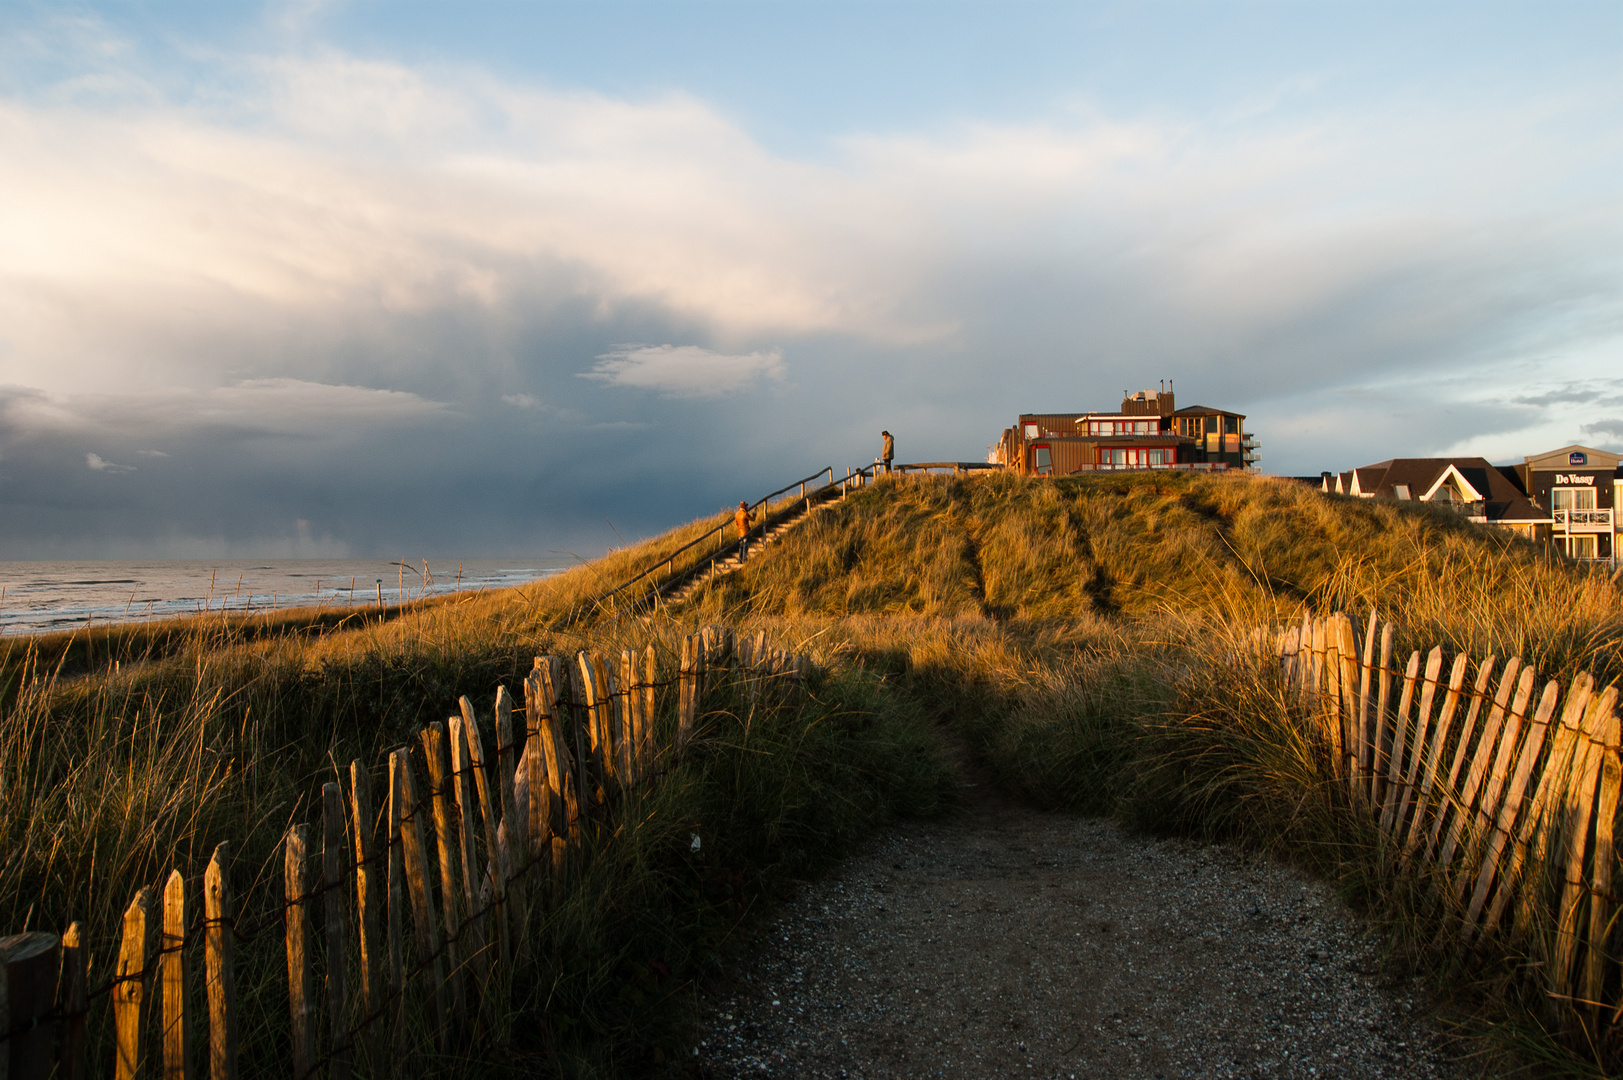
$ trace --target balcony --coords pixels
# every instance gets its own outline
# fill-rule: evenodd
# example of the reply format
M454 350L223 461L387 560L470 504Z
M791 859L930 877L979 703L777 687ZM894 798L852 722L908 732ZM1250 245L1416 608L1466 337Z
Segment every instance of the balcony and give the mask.
M1557 509L1552 512L1555 531L1570 533L1609 533L1613 531L1613 508L1597 508L1595 509Z

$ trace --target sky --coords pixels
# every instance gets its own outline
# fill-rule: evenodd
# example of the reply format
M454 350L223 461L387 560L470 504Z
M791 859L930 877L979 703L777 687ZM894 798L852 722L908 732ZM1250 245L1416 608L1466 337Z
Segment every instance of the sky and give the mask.
M29 3L0 4L0 558L589 557L813 473L872 461L888 428L902 460L979 460L1021 411L1114 410L1123 393L1172 381L1178 401L1245 412L1266 472L1304 476L1399 456L1478 455L1503 463L1572 443L1623 451L1623 4L1374 3L530 2Z

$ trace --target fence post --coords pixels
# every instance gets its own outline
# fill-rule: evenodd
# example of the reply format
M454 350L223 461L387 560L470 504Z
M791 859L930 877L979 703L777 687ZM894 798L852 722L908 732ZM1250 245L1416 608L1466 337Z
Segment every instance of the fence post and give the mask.
M141 1067L141 1037L145 1027L146 1009L145 967L150 955L150 914L153 890L146 886L139 891L125 912L117 971L118 982L112 995L116 1030L116 1075L119 1080L135 1080Z
M1365 629L1364 645L1359 660L1360 664L1356 726L1358 741L1358 761L1357 776L1361 781L1367 778L1370 768L1371 733L1370 729L1371 681L1374 664L1374 653L1378 620L1376 610L1373 606Z
M515 741L512 720L513 699L504 685L498 685L494 710L497 751L497 777L503 822L510 822L509 832L515 840L524 838L527 822L520 820L517 811L515 789L518 745Z
M61 944L56 934L34 931L0 937L0 1021L13 1036L0 1045L0 1057L12 1080L46 1080L52 1070L56 1022L48 1019L56 996L56 980L61 967Z
M471 918L472 898L466 897L466 919L459 913L458 892L456 885L457 854L453 844L455 829L450 810L451 788L454 782L446 745L445 727L437 721L424 728L421 737L429 775L429 798L431 802L441 889L442 911L446 936L445 950L454 1011L459 1020L467 1017L467 1005L462 966L461 929Z
M190 1073L190 1055L187 966L184 948L188 921L183 876L177 871L172 871L164 890L161 960L161 1001L163 1024L163 1074L166 1080L188 1080Z
M1429 748L1422 766L1422 782L1417 799L1417 808L1405 841L1405 852L1412 852L1423 834L1427 832L1429 809L1431 819L1439 816L1447 806L1444 800L1432 809L1432 791L1437 782L1443 754L1447 745L1453 718L1456 713L1464 677L1470 661L1464 652L1456 656L1450 675L1447 694L1441 708L1438 721L1429 741Z
M374 1017L382 1007L379 979L377 937L378 880L375 866L376 848L369 774L362 761L355 758L350 767L352 790L352 811L356 864L356 890L360 955L361 1000L366 1020L361 1029L362 1051L367 1068L374 1070L378 1067Z
M1381 806L1384 796L1383 776L1386 770L1386 736L1392 672L1391 661L1393 642L1393 625L1389 622L1382 628L1374 742L1372 749L1371 798L1373 806Z
M1499 674L1499 687L1492 700L1464 787L1461 791L1459 804L1453 816L1449 836L1439 857L1439 865L1446 870L1451 863L1453 854L1461 845L1470 843L1467 831L1475 821L1476 796L1485 782L1504 721L1505 711L1520 665L1520 657L1511 657ZM1491 669L1491 657L1483 665Z
M461 927L469 938L468 955L476 960L475 976L482 982L489 969L489 955L485 947L487 905L483 893L475 884L481 880L476 844L476 826L477 816L470 777L474 770L468 748L467 726L461 716L452 716L447 720L450 743L451 763L450 778L455 795L460 824L461 874L467 913Z
M433 996L435 1011L435 1040L442 1053L449 1047L444 972L440 949L441 941L427 864L428 855L423 837L419 806L408 751L401 749L391 753L392 808L399 826L405 870L414 916L414 939L426 991Z
M516 950L521 946L527 920L524 881L517 871L527 857L527 804L522 815L517 805L515 747L512 723L512 698L503 684L496 689L495 722L498 751L497 770L498 795L502 816L497 839L506 841L498 850L506 861L497 860L498 877L503 879L503 893L506 898L507 921L512 948Z
M309 923L303 902L309 891L307 880L308 826L296 825L290 828L285 841L284 877L286 962L288 976L293 1078L300 1080L308 1076L314 1054L314 1035L312 1017L314 1010L312 978L309 954Z
M229 875L230 865L230 845L223 841L216 848L205 873L204 896L206 927L205 956L210 1018L210 1080L237 1080L238 1025L234 973L234 917Z
M62 937L62 969L58 1003L64 1014L61 1066L65 1080L84 1080L86 1073L86 1040L88 1016L87 969L88 959L80 923L73 922Z
M1553 680L1546 685L1519 756L1514 774L1496 815L1466 918L1465 941L1470 941L1478 927L1478 919L1484 907L1489 889L1493 886L1500 862L1516 821L1516 814L1522 803L1523 794L1532 769L1539 759L1542 744L1550 725L1559 695L1559 685ZM1500 880L1500 889L1506 892L1516 884L1507 877Z
M1408 825L1408 812L1414 803L1420 778L1420 771L1427 747L1431 713L1442 665L1442 651L1440 646L1435 646L1428 655L1421 683L1420 703L1411 739L1409 768L1395 821L1394 839L1404 839ZM1420 810L1416 807L1417 817Z
M675 743L678 756L683 753L691 734L694 718L697 641L694 635L685 635L682 639L678 674L679 692L678 725Z
M1420 652L1414 651L1405 670L1399 708L1392 725L1392 738L1387 770L1388 775L1379 824L1382 831L1391 836L1393 825L1403 793L1399 789L1403 784L1403 769L1414 686L1420 671Z
M345 944L346 935L344 898L346 887L344 835L346 831L342 791L337 782L323 784L323 872L326 961L326 990L331 1040L331 1060L329 1074L332 1080L347 1080L350 1069L350 1041L347 1019L347 968Z
M643 658L644 675L642 710L642 723L639 730L638 757L641 771L647 775L652 771L655 759L654 742L654 729L657 719L657 697L658 667L655 646L651 643L644 649Z
M498 823L490 794L482 734L470 700L464 696L459 699L463 725L463 732L487 842L488 872L483 878L491 885L492 905L495 911L501 963L505 969L511 956L505 883L500 872L500 857L501 847L497 833Z
M1606 965L1612 952L1607 946L1611 928L1610 909L1612 904L1611 889L1614 860L1614 823L1619 800L1619 785L1623 778L1618 752L1617 721L1612 717L1606 733L1608 744L1603 756L1600 794L1596 817L1595 857L1593 861L1587 958L1580 996L1590 1003L1588 1007L1592 1023L1597 1021L1605 979Z
M1580 769L1576 771L1566 793L1566 814L1570 829L1563 887L1558 914L1555 946L1549 988L1559 999L1570 995L1571 975L1577 947L1578 910L1586 890L1583 872L1595 799L1595 789L1606 742L1616 743L1617 719L1610 709L1616 698L1615 686L1601 697L1592 700L1582 725L1588 742Z

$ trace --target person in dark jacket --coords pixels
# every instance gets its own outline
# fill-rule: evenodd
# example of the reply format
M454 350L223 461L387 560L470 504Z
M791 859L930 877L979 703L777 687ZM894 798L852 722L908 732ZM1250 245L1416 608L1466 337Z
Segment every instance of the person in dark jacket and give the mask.
M734 521L739 537L739 560L741 564L747 557L749 529L752 523L752 518L746 502L741 500L734 516Z
M882 431L883 443L881 458L884 466L884 470L887 474L891 472L894 455L894 438L888 431Z

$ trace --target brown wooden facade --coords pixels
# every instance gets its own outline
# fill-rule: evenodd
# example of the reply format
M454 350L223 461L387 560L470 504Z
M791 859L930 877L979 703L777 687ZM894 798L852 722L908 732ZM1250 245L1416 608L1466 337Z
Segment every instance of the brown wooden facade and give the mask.
M1026 475L1057 476L1098 471L1161 469L1217 470L1249 467L1256 457L1250 436L1244 432L1244 415L1200 406L1177 411L1172 390L1146 390L1125 397L1118 412L1048 413L1021 414L1015 426L1005 429L990 458Z

